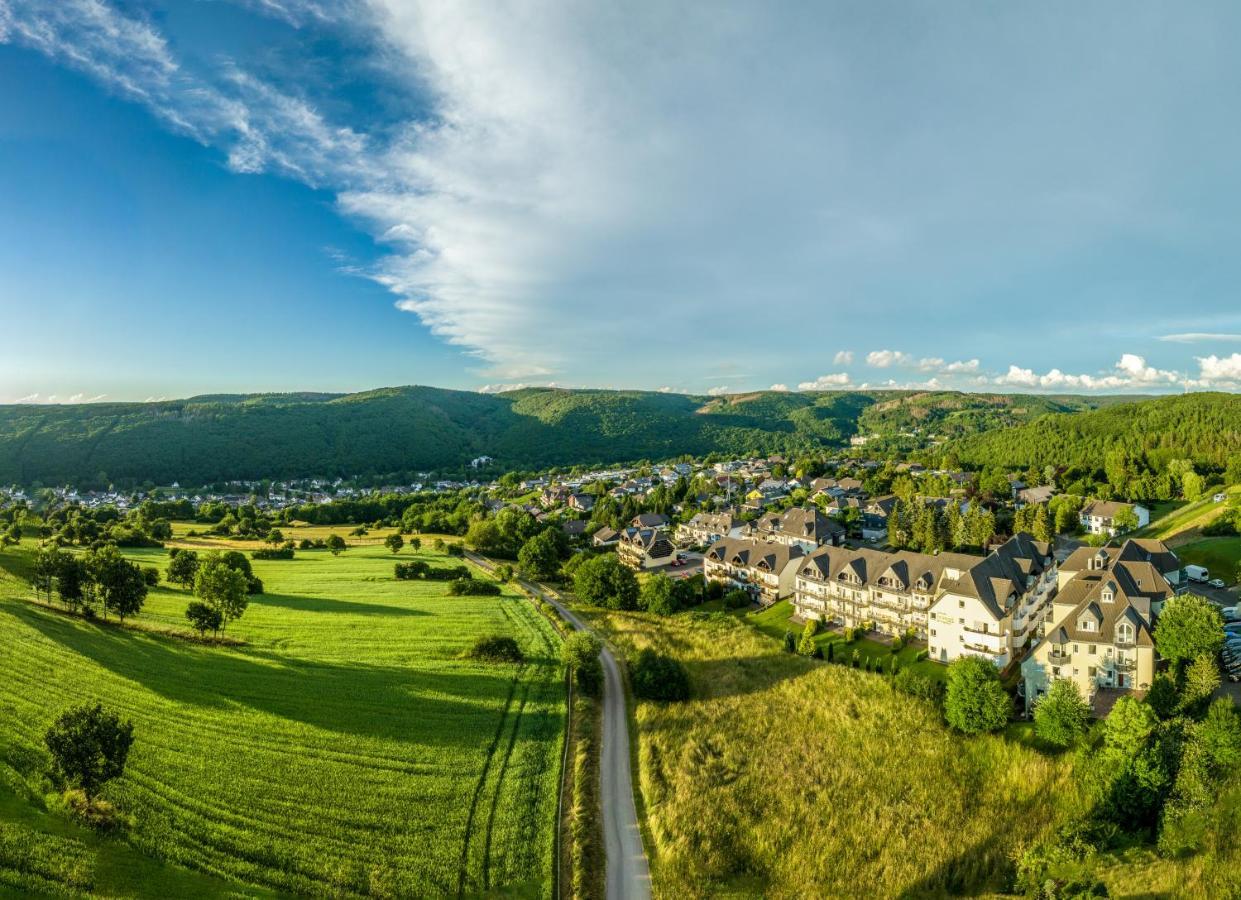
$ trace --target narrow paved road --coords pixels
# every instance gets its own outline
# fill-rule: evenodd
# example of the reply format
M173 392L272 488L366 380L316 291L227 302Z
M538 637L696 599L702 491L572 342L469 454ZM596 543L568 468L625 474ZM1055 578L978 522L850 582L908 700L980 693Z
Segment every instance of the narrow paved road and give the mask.
M624 687L619 667L612 653L605 645L601 653L604 680L600 794L606 859L606 900L645 900L651 896L649 868L642 841L633 795L628 724ZM518 583L526 590L539 596L554 607L576 630L593 631L589 626L563 605L550 588L518 579ZM470 559L487 570L493 569L490 562L473 554L468 554Z

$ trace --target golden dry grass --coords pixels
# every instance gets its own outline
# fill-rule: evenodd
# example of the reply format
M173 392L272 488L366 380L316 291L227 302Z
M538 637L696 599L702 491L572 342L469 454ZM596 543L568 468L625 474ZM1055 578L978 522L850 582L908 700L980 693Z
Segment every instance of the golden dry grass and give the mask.
M639 738L639 766L656 894L665 897L755 895L770 897L841 896L917 896L1005 889L1014 851L1068 814L1075 798L1069 757L1050 757L1002 737L964 738L947 731L933 708L894 693L884 677L787 655L771 640L731 616L681 616L659 621L643 614L590 613L624 649L651 646L680 658L690 671L695 699L680 705L639 704L635 714Z

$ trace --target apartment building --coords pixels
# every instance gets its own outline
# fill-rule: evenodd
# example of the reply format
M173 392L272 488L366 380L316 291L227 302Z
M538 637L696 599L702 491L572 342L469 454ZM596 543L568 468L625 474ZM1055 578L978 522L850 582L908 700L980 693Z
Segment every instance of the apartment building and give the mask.
M1050 544L1036 540L1027 533L1019 533L997 547L987 556L952 580L946 581L929 614L928 647L930 658L947 664L966 654L988 659L999 668L1004 669L1037 642L1049 616L1058 587L1056 564Z
M1027 709L1031 709L1055 679L1070 679L1088 701L1102 688L1146 691L1154 678L1156 659L1153 637L1153 616L1176 591L1166 572L1179 576L1179 560L1161 541L1129 541L1117 548L1082 548L1070 557L1060 575L1064 580L1053 605L1052 624L1021 668Z
M1049 545L1019 533L986 556L953 553L927 554L905 551L890 552L823 547L810 554L798 568L793 605L799 616L837 622L848 627L873 627L884 633L896 635L912 632L927 641L930 658L946 663L966 654L982 655L1003 668L1024 648L1046 612L1056 588L1055 566Z
M762 604L769 605L793 593L799 562L805 554L801 546L794 544L789 545L741 538L723 538L712 545L703 556L703 572L705 580L722 582L728 589L737 588L747 590Z

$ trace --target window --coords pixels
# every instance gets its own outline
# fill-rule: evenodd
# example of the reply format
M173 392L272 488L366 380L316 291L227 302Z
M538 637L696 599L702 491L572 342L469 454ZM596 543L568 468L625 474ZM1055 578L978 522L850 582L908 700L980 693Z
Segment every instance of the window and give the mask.
M935 635L936 637L936 630L931 628L930 632L930 636L934 637Z
M1078 644L1074 644L1073 647L1073 653L1077 653L1080 652L1080 648Z
M1132 624L1125 622L1121 622L1117 627L1117 636L1118 642L1123 644L1132 643L1134 639L1134 630Z
M1096 645L1093 644L1088 646L1088 653L1092 655L1096 654L1097 649Z
M965 605L963 600L959 600L958 602L959 608L964 608Z
M1096 667L1092 666L1088 668L1088 675L1091 677L1095 677L1097 673Z

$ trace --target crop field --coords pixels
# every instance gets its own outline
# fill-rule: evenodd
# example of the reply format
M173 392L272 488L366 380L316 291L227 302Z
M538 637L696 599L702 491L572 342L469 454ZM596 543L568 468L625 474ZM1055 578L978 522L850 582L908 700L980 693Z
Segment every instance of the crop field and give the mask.
M266 590L226 632L243 646L214 646L82 620L33 604L21 574L30 545L0 556L0 836L0 884L41 878L73 891L127 894L148 883L150 896L209 896L230 890L416 896L493 892L545 897L550 891L556 795L564 700L555 632L528 602L507 590L504 597L451 597L443 583L393 580L393 554L378 546L352 546L337 558L325 551L299 552L295 560L254 562ZM124 841L65 831L67 824L39 808L49 793L41 734L61 709L97 699L134 721L136 739L125 775L103 791L130 819ZM161 584L149 596L138 627L185 630L186 591ZM476 635L513 635L528 656L524 666L482 664L461 657ZM58 840L73 848L78 864L58 874L38 869ZM126 550L129 557L164 568L166 551ZM451 561L425 547L418 555L439 566ZM159 866L159 873L126 879L142 866ZM159 889L160 878L173 879L177 887Z

